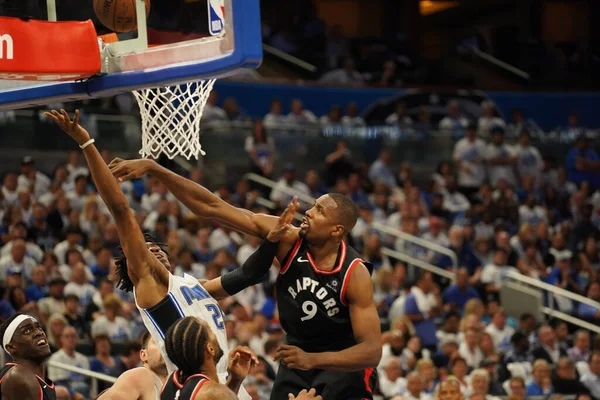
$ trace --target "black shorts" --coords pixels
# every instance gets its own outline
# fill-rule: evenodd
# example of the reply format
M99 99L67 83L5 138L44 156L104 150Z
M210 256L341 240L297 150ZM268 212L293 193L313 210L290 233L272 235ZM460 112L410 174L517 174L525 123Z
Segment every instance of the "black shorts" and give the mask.
M352 372L338 372L319 370L301 371L303 370L290 369L280 364L279 368L270 399L273 400L287 400L289 392L296 395L302 390L313 388L317 391L317 394L322 396L324 400L354 400L373 399L373 395L378 381L376 369L370 368L364 370Z

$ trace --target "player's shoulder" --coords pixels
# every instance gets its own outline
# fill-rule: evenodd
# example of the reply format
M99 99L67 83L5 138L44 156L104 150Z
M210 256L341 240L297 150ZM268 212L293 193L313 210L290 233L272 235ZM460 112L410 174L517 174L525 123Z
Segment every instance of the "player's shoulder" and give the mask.
M1 380L3 388L7 389L12 388L18 388L22 390L24 388L32 388L38 391L39 382L34 372L28 368L20 365L16 365L9 369L2 378Z
M238 397L228 387L221 384L215 381L208 380L204 382L200 390L196 394L193 400L234 400Z

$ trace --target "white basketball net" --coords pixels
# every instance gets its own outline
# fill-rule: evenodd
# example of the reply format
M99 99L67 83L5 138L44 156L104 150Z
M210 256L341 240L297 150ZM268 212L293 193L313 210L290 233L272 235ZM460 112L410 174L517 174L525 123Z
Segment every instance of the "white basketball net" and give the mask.
M165 154L170 160L179 155L189 159L193 157L197 159L200 154L205 155L200 142L200 123L204 107L214 84L215 79L204 81L190 82L177 86L137 90L133 92L139 105L142 121L142 148L140 152L142 157L158 158L161 154Z

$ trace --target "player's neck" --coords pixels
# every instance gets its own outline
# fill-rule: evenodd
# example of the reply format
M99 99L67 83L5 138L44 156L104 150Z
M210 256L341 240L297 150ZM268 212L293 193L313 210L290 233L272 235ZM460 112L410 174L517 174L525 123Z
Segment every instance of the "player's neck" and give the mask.
M44 377L44 367L43 363L40 363L36 361L15 358L13 361L16 363L29 369L33 372L38 376L42 378Z
M337 258L340 242L332 241L328 241L323 243L317 244L308 244L307 249L310 254L314 260L321 268L325 269L334 268L335 259Z
M216 364L213 362L205 362L201 369L200 374L204 375L213 381L218 382L219 378L217 373Z

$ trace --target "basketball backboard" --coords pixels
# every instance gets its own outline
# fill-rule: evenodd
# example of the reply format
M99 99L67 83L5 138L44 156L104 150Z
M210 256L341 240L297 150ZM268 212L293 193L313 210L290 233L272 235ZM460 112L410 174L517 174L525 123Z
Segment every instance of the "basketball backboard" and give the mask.
M25 63L36 59L40 64L52 65L66 57L70 43L82 45L73 38L75 34L69 24L59 32L59 37L52 38L35 33L38 44L20 40L17 32L6 32L8 24L0 24L0 73L5 79L0 81L0 109L13 109L44 105L58 101L72 101L107 96L142 88L168 86L195 80L223 77L234 74L245 68L256 68L262 60L262 49L259 0L152 0L150 12L146 21L144 14L144 0L134 0L138 11L138 31L118 35L119 41L102 50L99 74L76 81L48 82L13 80L21 72L12 68L16 62ZM93 0L0 0L0 15L13 18L30 17L36 20L77 21L91 20L99 35L111 33L98 21L93 9ZM21 32L29 27L26 21L12 19L12 29ZM91 51L95 39L86 41L85 48ZM9 45L12 57L8 59Z

